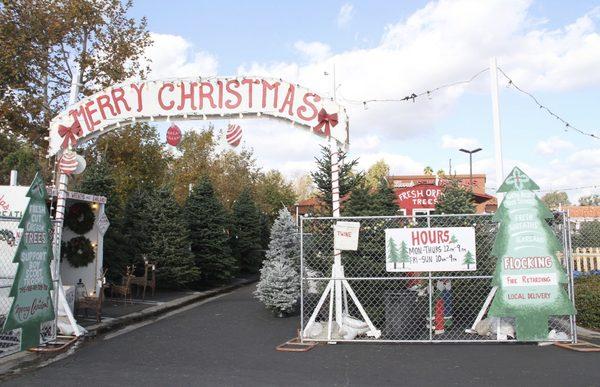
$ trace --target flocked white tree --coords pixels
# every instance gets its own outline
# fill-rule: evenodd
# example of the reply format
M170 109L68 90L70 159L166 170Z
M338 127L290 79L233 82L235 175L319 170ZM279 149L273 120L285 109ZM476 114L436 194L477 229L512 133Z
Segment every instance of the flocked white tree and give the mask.
M299 255L300 249L297 228L288 209L280 209L278 217L271 228L271 238L265 260L261 271L261 275L255 295L269 309L279 316L283 316L293 311L297 303L300 289L299 270Z

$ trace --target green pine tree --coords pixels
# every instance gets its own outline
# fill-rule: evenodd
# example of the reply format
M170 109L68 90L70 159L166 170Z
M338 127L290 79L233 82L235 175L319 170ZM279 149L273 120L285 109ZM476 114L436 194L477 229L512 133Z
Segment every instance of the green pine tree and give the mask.
M396 202L397 200L396 196L394 191L388 183L386 179L381 179L377 189L373 195L372 202L373 202L372 209L372 215L381 216L386 216L397 215L399 208Z
M23 350L39 345L41 323L55 318L52 298L50 292L53 288L49 262L53 259L51 226L49 214L46 204L48 198L44 182L40 174L36 174L26 196L30 198L18 227L23 229L22 235L13 260L18 265L14 280L8 296L14 299L4 322L3 332L22 327L22 332L20 344Z
M251 195L249 189L244 189L239 196L233 205L231 243L233 253L238 262L241 272L256 273L260 267L261 257L260 213Z
M402 267L404 270L406 262L407 263L410 262L410 257L408 253L408 249L405 241L402 241L400 248L400 262L402 262Z
M501 223L491 254L497 257L496 268L492 282L498 289L488 312L489 316L508 317L515 317L517 339L521 341L539 341L548 339L548 319L550 315L567 315L576 313L564 287L569 281L557 257L557 252L562 249L560 243L548 225L546 219L554 218L552 214L532 191L540 188L532 180L519 169L515 167L497 191L506 193L505 197L493 219ZM540 281L540 279L549 282L530 285L530 281Z
M470 251L466 251L468 252L466 253L463 261L463 265L467 265L467 270L471 269L470 268L470 265L475 263L472 253Z
M112 264L107 266L109 270L108 275L112 280L116 281L120 280L128 265L136 264L141 265L143 261L143 257L148 255L150 251L150 240L148 236L151 226L154 221L152 213L152 205L153 193L142 189L138 189L130 194L125 205L123 218L120 227L126 243L120 244L120 254L109 258Z
M216 196L211 182L207 177L203 177L193 188L187 200L184 211L188 227L192 254L194 255L195 264L200 270L200 278L203 284L211 285L224 283L232 279L237 271L237 264L229 245L228 226L228 214Z
M400 262L400 255L398 251L397 247L393 238L390 237L388 241L387 249L387 253L389 261L393 263L394 270L395 269L397 268L397 263Z
M158 267L157 276L157 282L162 286L169 288L180 288L189 286L198 280L200 275L199 269L195 266L193 257L189 250L189 234L183 213L175 200L170 189L163 187L153 194L150 199L148 211L151 216L152 221L148 227L146 238L148 239L149 245L148 259L152 262L156 262Z
M369 189L365 184L361 184L353 189L348 200L347 200L342 209L343 216L366 216L373 215L374 204L373 196L370 194Z
M475 207L473 203L472 194L469 190L461 186L457 179L450 179L448 183L443 188L436 202L435 209L436 213L441 214L471 214L475 212Z

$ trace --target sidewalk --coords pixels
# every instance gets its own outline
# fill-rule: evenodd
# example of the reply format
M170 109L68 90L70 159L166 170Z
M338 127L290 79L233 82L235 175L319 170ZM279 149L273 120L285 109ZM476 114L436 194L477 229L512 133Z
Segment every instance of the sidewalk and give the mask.
M128 325L155 317L196 302L229 292L258 281L258 275L250 277L237 278L227 285L203 291L157 291L154 297L149 296L147 291L145 300L138 298L133 298L133 304L125 303L118 299L108 299L103 303L102 320L99 324L89 313L87 319L82 316L77 316L78 323L84 327L89 333L85 336L92 337ZM55 358L64 356L65 351L49 354L35 353L26 351L22 351L0 358L0 380L10 374L24 369L35 368L40 365L45 365Z

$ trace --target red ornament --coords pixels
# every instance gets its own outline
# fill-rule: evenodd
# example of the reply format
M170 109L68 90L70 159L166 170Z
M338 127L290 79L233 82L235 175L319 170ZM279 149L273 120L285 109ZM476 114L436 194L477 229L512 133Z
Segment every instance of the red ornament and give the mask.
M235 147L236 147L240 144L242 136L242 130L240 126L238 125L233 124L229 124L228 127L226 135L227 142L228 142L230 146Z
M180 128L177 125L173 124L168 128L166 135L166 139L168 144L172 146L176 146L180 143L182 136Z
M78 165L77 155L75 152L67 150L62 155L59 160L59 167L62 173L69 175L73 173L77 169Z

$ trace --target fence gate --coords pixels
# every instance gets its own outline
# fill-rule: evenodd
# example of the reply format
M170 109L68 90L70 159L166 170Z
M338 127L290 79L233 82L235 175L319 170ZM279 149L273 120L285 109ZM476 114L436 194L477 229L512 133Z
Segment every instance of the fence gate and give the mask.
M329 341L327 336L330 305L329 297L325 300L316 316L316 323L305 329L327 285L332 278L331 271L333 260L333 225L339 221L360 222L358 251L342 251L342 261L345 277L373 324L382 334L378 338L361 335L345 337L333 335L331 341L372 342L497 342L497 333L509 333L514 320L510 318L486 320L476 326L481 334L472 329L492 290L491 282L496 266L496 258L490 255L499 226L489 214L467 215L437 215L333 218L327 217L301 218L300 228L301 246L301 325L304 341ZM386 271L385 262L386 252L385 229L406 227L416 228L433 227L474 227L476 247L476 271L469 271L404 273ZM570 235L566 213L560 212L547 222L564 248L558 255L568 275L569 281L567 288L570 299L574 301ZM550 316L549 321L549 330L553 330L563 338L576 342L575 316ZM437 298L443 298L445 326L443 333L435 330ZM353 302L348 302L344 294L344 307L352 322L360 323L360 312Z
M21 234L21 229L17 228L21 218L12 218L0 217L0 357L1 357L20 351L21 329L17 329L5 332L1 331L13 301L13 297L9 297L9 293L14 281L18 265L13 262L14 257ZM45 343L56 339L56 319L42 323L40 337L40 343ZM58 288L58 278L55 268L56 262L55 258L51 264L51 269L54 290ZM52 298L55 314L58 317L57 300L57 293L52 291Z

